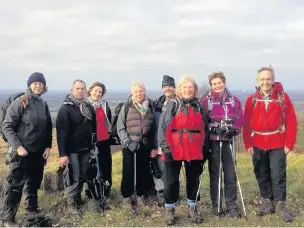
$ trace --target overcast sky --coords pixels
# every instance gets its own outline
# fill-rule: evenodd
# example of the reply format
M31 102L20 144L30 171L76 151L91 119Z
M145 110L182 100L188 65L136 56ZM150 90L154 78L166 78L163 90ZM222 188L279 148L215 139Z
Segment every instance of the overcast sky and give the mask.
M304 85L304 0L204 0L198 1L182 0L111 0L107 1L103 0L59 0L46 1L38 0L2 0L0 10L0 88L25 88L28 76L33 72L38 71L44 73L50 90L70 88L72 81L78 78L83 79L89 84L97 80L104 82L109 89L129 89L132 80L137 79L141 80L152 90L160 87L163 74L169 74L177 79L184 73L190 74L200 83L207 80L208 74L213 71L221 70L225 73L229 87L235 89L251 88L255 86L256 71L260 66L272 64L276 71L276 80L283 82L285 89L301 89Z

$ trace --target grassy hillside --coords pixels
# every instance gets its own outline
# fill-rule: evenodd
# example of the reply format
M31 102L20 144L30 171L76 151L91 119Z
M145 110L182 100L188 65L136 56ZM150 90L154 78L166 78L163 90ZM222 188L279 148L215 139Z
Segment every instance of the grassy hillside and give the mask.
M75 217L70 217L66 212L66 206L65 199L62 193L58 193L48 194L42 191L38 192L40 196L39 200L42 210L47 211L54 221L54 223L63 226L165 226L164 217L164 209L156 207L156 202L152 201L153 205L143 209L138 216L134 216L129 210L121 206L122 198L120 194L120 187L122 163L121 153L115 153L113 156L113 184L112 199L116 207L108 212L104 215L95 211L94 202L90 201L84 197L87 203L84 207L86 212L82 219ZM205 168L201 193L201 208L205 216L205 223L201 226L286 226L277 215L262 217L257 216L255 212L259 198L258 191L258 187L253 172L251 156L246 153L238 153L238 169L244 197L248 212L248 222L244 219L232 219L224 218L220 219L210 214L209 189L208 167ZM304 144L303 123L304 117L301 113L299 116L299 127L298 140L296 150L297 153L289 154L287 158L288 163L287 172L288 177L287 200L290 210L296 217L294 222L287 226L304 226L304 194L302 182L304 184L304 154L299 152L304 152ZM193 226L186 217L187 206L186 205L185 188L184 181L182 181L181 195L182 199L181 204L177 209L177 215L179 215L178 226ZM51 158L50 158L46 167L46 172L54 173L58 166L57 147L54 139ZM0 143L0 176L5 177L8 168L3 164L6 145L2 140ZM24 218L23 207L21 203L21 209L17 216L20 219Z

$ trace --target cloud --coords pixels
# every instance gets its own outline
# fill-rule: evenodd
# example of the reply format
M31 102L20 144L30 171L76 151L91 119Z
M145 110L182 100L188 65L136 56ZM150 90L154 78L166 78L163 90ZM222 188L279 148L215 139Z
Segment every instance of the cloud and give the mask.
M142 80L152 88L159 88L163 73L178 77L184 73L191 73L199 82L205 80L211 71L222 69L232 82L230 87L251 87L255 85L254 77L250 78L261 65L274 64L284 83L290 83L288 71L302 74L304 70L302 63L304 52L303 48L304 28L304 2L297 0L292 1L282 0L250 0L246 1L236 0L200 0L186 1L182 0L154 1L131 0L127 2L115 0L98 1L94 0L84 1L45 1L31 0L26 2L19 0L1 3L0 12L0 76L3 81L0 87L22 87L24 83L16 84L16 77L25 81L28 75L34 71L42 71L48 79L49 87L59 89L67 88L75 78L83 78L89 82L103 80L109 88L122 89L135 78ZM244 74L249 77L245 81Z

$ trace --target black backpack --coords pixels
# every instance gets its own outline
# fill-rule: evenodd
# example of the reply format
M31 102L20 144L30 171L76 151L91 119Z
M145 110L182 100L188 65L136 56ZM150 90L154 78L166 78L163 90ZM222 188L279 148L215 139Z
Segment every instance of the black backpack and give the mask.
M125 109L125 116L127 115L129 108L130 107L129 102L125 102L127 103L119 103L115 109L114 115L112 119L112 134L111 136L113 140L112 145L120 145L121 143L121 142L118 136L117 131L117 123L118 117L123 105L126 104Z
M7 111L9 107L13 101L20 97L22 98L21 101L24 107L25 108L26 108L28 104L26 95L25 97L24 94L26 93L22 92L20 92L12 95L6 100L4 104L1 105L0 110L0 134L1 134L4 141L7 142L7 140L5 136L3 135L2 128L5 117L7 113Z

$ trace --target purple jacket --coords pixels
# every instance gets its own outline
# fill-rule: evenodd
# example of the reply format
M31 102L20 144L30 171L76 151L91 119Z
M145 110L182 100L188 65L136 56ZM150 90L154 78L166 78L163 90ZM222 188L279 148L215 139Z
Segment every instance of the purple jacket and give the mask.
M228 90L226 89L225 88L224 94L220 96L215 93L211 91L209 96L202 97L201 102L203 108L205 112L205 113L209 113L208 116L209 127L210 127L212 126L212 122L216 122L220 124L221 120L230 120L233 124L233 128L237 129L239 134L244 121L243 114L243 112L241 104L238 98L230 94ZM218 138L217 136L213 135L211 137L212 140L229 140L226 138L222 138L224 137ZM225 111L225 105L227 108L227 114ZM208 99L211 98L211 101Z

